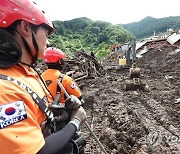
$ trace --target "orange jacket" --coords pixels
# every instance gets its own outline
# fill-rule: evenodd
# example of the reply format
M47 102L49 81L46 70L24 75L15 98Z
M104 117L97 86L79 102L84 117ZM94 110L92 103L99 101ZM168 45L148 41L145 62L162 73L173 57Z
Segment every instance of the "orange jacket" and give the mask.
M59 70L53 69L48 69L40 75L42 76L42 77L45 81L48 87L48 89L55 99L57 92L57 79L60 77L61 73ZM62 80L62 84L68 93L70 95L74 95L79 98L81 95L81 93L75 81L70 77L66 75L65 74ZM60 102L63 103L65 102L65 96L63 91L61 89L61 97Z
M0 146L0 153L5 154L9 153L18 154L34 154L38 152L43 146L45 142L40 126L45 119L46 118L44 114L38 106L33 100L29 93L14 83L10 81L0 79L0 119L0 141L1 139ZM13 66L5 69L0 69L0 74L5 74L3 75L9 76L19 81L27 86L31 89L42 99L46 94L50 102L52 98L39 79L37 73L32 69L26 66ZM22 120L17 122L18 114L23 115L21 114L27 115L20 119ZM11 119L11 116L14 116L14 119Z

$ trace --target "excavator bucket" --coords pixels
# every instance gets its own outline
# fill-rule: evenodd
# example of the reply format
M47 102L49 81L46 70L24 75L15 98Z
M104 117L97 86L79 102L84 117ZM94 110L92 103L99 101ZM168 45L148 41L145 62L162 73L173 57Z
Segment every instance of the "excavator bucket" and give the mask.
M131 68L130 67L129 72L130 79L139 78L140 76L140 68Z
M137 79L139 80L133 80L135 79L132 80L128 79L130 80L125 80L125 84L124 82L123 88L125 91L132 90L138 90L136 89L143 90L144 92L145 88L145 86L146 84L142 82L144 81Z

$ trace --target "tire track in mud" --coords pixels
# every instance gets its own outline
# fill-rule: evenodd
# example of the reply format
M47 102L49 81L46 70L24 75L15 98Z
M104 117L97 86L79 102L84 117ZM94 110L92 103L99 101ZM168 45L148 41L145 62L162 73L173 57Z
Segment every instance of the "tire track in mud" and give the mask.
M106 112L109 114L104 114L108 119L109 123L113 122L111 121L116 121L112 124L116 124L118 126L114 127L109 126L112 132L116 127L120 126L122 126L117 129L117 131L121 130L122 127L125 127L129 125L130 121L132 121L132 117L129 117L128 111L132 111L136 115L139 120L141 124L141 127L145 129L146 135L143 137L147 140L144 144L148 145L149 153L175 153L175 154L180 152L180 138L179 140L180 135L179 131L176 127L171 124L171 119L166 111L165 107L162 106L161 103L153 99L139 100L130 101L130 103L128 103L127 99L125 102L123 98L124 94L121 92L117 92L119 91L115 88L113 89L106 89L106 91L110 93L107 94L111 94L111 99L106 103L109 105L103 105L104 109L104 112ZM129 143L127 144L134 144L130 142L134 142L132 138L127 135L125 140ZM120 152L124 153L128 153L128 151L123 151L120 148ZM115 142L119 143L121 142L118 137ZM132 94L136 93L138 92L130 92L132 93L130 98L133 98ZM103 135L107 137L109 136L107 135ZM111 140L109 137L109 141ZM124 133L123 136L125 136ZM126 98L128 97L127 95ZM116 133L117 134L120 132ZM168 147L170 148L165 148Z
M167 153L167 152L176 154L180 153L180 133L178 129L170 123L171 120L167 113L165 108L158 102L153 99L143 103L147 105L144 105L140 102L136 102L135 108L134 106L131 108L134 108L134 111L143 126L148 130L149 134L147 134L146 141L147 146L148 144L149 150L153 153ZM169 147L168 149L165 147Z

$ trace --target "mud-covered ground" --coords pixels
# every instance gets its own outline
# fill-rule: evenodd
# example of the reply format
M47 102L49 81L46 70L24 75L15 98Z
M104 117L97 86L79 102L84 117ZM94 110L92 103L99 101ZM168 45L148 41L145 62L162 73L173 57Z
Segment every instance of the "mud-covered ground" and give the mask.
M180 53L175 52L174 49L168 48L153 49L144 55L143 58L137 60L137 64L141 71L141 78L149 89L145 91L140 90L130 91L124 91L123 86L125 79L128 79L128 69L121 69L116 66L118 64L107 61L103 63L105 75L95 79L81 80L78 83L84 95L85 102L84 106L87 112L87 121L98 138L104 147L108 154L179 154L180 152ZM103 153L96 141L84 125L82 131L86 137L87 141L86 150L86 154L99 154Z
M84 107L87 113L87 121L94 133L102 144L108 154L180 154L180 52L175 52L174 48L167 47L165 48L162 47L157 49L152 49L143 56L142 58L137 60L137 65L141 70L140 78L146 85L147 90L145 91L140 90L126 91L123 89L125 80L129 78L129 69L122 69L116 64L118 64L117 60L107 59L103 62L104 71L102 76L94 79L86 79L78 81L78 83L84 96L85 102ZM99 154L103 153L99 145L84 124L81 129L86 138L87 142L86 149L85 148L86 154ZM37 68L37 69L41 74L44 69L44 65Z

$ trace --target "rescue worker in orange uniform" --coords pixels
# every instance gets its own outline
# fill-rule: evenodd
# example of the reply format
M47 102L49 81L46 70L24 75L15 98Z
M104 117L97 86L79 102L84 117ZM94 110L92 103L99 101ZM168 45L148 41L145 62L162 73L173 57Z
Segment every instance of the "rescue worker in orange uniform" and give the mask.
M44 60L48 67L48 69L40 75L42 76L42 77L45 81L47 85L49 90L53 96L54 97L56 97L58 91L61 95L60 103L64 103L66 99L66 97L63 90L61 89L57 83L57 79L61 79L60 80L63 86L69 95L73 95L80 99L82 103L84 102L82 98L82 96L81 92L76 83L71 77L62 73L64 62L64 58L67 56L59 49L54 47L50 47L46 49L45 53Z
M69 104L68 100L65 95L63 89L61 89L57 82L58 78L66 91L71 97L71 99L75 99L74 96L80 100L79 104L83 104L84 102L83 97L82 99L82 94L76 82L69 76L62 73L62 72L64 65L64 58L67 56L59 49L54 47L50 47L45 50L44 60L48 68L45 72L42 73L41 76L44 80L45 81L48 88L48 89L54 98L57 96L58 92L60 93L60 99L59 103L61 103L66 106L66 108L72 109L70 108L75 108L75 106L71 106L74 104ZM60 123L57 127L57 129L62 129L64 126L64 122L65 124L68 119L68 112L64 111L61 114L61 110L59 113L59 116L56 117ZM85 140L79 129L74 135L73 138L74 139L83 137L84 142ZM81 151L79 148L80 153L82 154L84 153L84 149L81 148ZM62 121L59 119L63 119ZM70 145L69 148L70 150Z
M53 123L53 114L48 110L47 105L53 101L51 96L41 78L35 70L33 69L32 64L36 62L38 58L43 58L45 49L48 41L47 36L54 31L54 28L51 21L46 16L44 12L38 9L36 5L29 0L0 0L0 141L0 154L35 154L37 153L42 154L61 153L69 142L76 131L86 118L86 114L82 106L72 111L70 120L63 129L50 135L45 138L42 133L41 124L47 119L52 126Z

